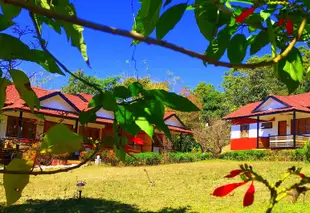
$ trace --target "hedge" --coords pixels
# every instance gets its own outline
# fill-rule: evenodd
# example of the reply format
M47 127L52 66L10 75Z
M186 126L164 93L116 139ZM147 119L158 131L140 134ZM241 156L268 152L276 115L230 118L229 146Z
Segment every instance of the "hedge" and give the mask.
M151 152L146 152L148 153L143 153L133 154L134 157L129 156L127 155L124 162L123 161L124 165L129 166L135 166L152 165L156 165L168 163L178 163L191 162L195 162L213 158L211 153L190 152L180 153L179 152L173 153L166 153L162 154Z

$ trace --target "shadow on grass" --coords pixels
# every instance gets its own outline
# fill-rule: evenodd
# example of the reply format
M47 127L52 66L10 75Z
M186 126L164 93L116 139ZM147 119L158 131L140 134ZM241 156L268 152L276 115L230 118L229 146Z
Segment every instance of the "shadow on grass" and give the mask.
M15 205L6 208L0 205L0 212L11 213L57 213L186 213L189 208L177 208L179 209L165 208L157 212L149 211L142 211L133 205L121 203L116 201L97 199L85 198L81 200L74 199L60 200L61 199L55 200L28 200L25 204Z

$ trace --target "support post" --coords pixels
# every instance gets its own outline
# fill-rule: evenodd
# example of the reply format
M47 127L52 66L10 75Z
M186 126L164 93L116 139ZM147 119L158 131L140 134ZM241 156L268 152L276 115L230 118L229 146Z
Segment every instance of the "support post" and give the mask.
M19 141L22 131L22 119L23 113L24 112L20 111L18 122L18 129L17 138Z
M293 134L293 142L294 146L292 147L296 148L296 112L294 109L293 114L293 122L292 126Z
M259 116L257 116L257 148L259 148Z
M79 122L78 118L75 123L75 132L78 133L78 128Z

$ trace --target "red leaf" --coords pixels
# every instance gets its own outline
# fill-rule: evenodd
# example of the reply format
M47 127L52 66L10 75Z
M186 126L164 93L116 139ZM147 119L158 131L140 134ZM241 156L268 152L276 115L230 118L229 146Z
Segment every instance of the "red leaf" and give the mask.
M246 18L247 18L253 13L256 8L255 7L251 7L253 8L250 8L244 11L238 16L236 18L236 22L244 22Z
M286 26L286 30L288 35L291 35L293 32L293 24L292 20L288 19L287 18Z
M247 182L242 182L238 183L235 183L229 184L216 188L213 193L213 196L221 197L225 196L231 192L238 187L243 185Z
M283 25L285 21L284 17L283 19L282 17L281 19L279 19L276 25L279 26Z
M243 204L244 207L252 205L254 200L255 186L254 188L253 180L252 182L246 193L244 197Z
M303 173L300 173L296 174L302 178L302 179L306 177L305 176Z
M234 170L230 172L230 174L225 176L224 178L232 178L238 175L244 171L241 170Z
M137 144L139 145L143 145L144 143L142 139L137 137L133 137L135 138L132 138L132 141Z

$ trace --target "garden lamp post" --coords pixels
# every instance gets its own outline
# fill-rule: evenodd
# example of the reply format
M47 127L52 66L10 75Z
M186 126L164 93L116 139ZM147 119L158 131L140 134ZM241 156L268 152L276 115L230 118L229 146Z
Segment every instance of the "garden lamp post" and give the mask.
M82 193L84 186L85 188L86 183L82 181L83 182L79 182L75 185L77 186L78 198L80 201Z

